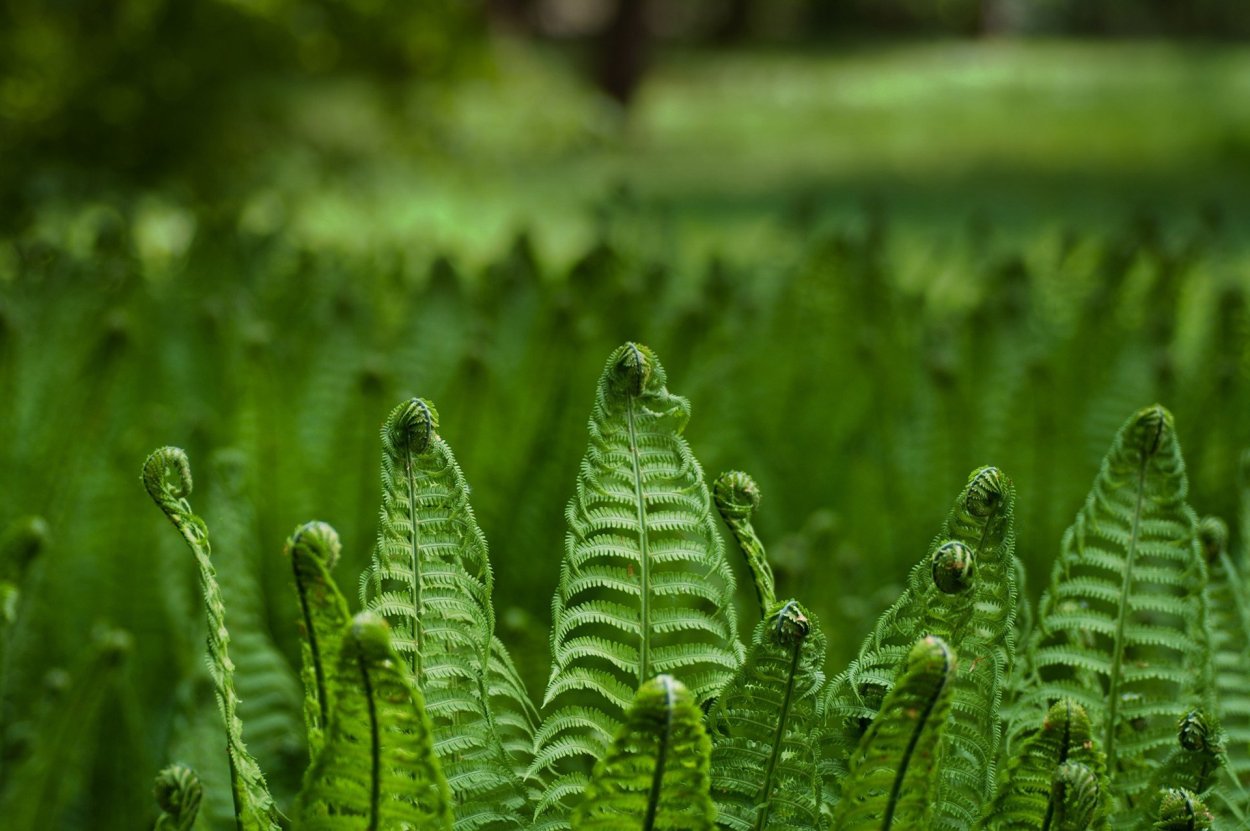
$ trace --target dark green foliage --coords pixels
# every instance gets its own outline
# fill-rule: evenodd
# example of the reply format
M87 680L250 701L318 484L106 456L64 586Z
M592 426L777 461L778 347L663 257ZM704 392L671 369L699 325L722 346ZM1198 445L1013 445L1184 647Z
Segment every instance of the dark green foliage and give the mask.
M818 705L824 678L825 639L817 621L809 618L802 607L794 600L772 606L772 611L757 625L743 665L721 691L707 720L712 738L712 794L717 804L717 823L735 831L754 831L767 828L812 831L823 827Z
M688 689L670 676L661 675L641 686L610 747L596 765L582 798L571 817L573 831L636 829L643 831L710 831L715 810L709 795L709 760L711 745L702 723L702 714Z
M1029 650L1030 671L1017 730L1027 728L1027 718L1056 700L1070 697L1086 709L1106 755L1114 793L1120 801L1135 797L1149 786L1151 765L1161 762L1173 740L1177 710L1203 701L1210 691L1202 689L1209 657L1205 649L1202 595L1207 573L1196 539L1197 519L1186 501L1188 486L1171 413L1155 405L1139 411L1119 431L1082 510L1067 534L1039 609L1037 629Z
M161 812L155 827L156 831L191 831L197 821L204 788L193 770L179 765L172 765L161 771L157 777L154 789L155 800Z
M391 645L387 626L379 616L365 612L353 619L342 636L326 681L332 696L331 718L324 746L308 771L295 810L296 827L310 831L383 831L387 829L409 829L413 831L449 831L452 827L452 798L434 750L433 729L420 696Z

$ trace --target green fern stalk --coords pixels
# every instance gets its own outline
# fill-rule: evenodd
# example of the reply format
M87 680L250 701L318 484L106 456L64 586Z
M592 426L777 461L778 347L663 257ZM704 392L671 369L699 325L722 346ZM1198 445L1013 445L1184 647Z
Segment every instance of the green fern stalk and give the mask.
M425 700L434 729L435 745L456 798L457 831L470 831L483 827L516 828L524 800L520 780L510 765L491 708L493 651L496 666L508 666L506 655L494 641L494 614L491 602L492 578L486 543L469 501L469 487L447 443L437 434L438 414L430 403L413 398L393 409L383 429L382 506L378 540L371 566L362 577L362 598L367 608L385 618L392 626L394 647L410 671ZM523 694L523 690L495 683L496 695ZM523 702L514 709L525 713Z
M329 664L338 653L343 632L351 619L347 604L330 573L340 556L342 546L336 531L328 523L310 522L299 527L287 541L286 552L290 558L300 613L302 635L301 648L302 663L301 676L305 688L304 711L310 758L315 759L323 746L325 729L330 722L332 698L328 689Z
M733 536L746 561L752 577L761 615L766 615L776 605L775 580L762 543L755 531L751 520L760 503L761 493L757 484L748 474L732 470L719 476L713 486L713 497L717 509Z
M391 644L384 619L365 611L354 618L342 636L337 656L333 660L328 686L334 699L326 742L308 772L295 809L296 827L308 831L447 831L452 828L452 797L434 750L433 730L420 695Z
M1176 709L1201 702L1208 694L1204 687L1206 655L1202 599L1207 573L1196 542L1196 517L1185 501L1188 485L1171 414L1155 405L1139 411L1121 428L1075 523L1065 534L1061 551L1039 609L1039 622L1028 652L1030 667L1015 729L1028 726L1022 720L1056 700L1070 697L1086 708L1105 751L1114 794L1127 805L1149 785L1151 765L1161 762L1173 740Z
M841 798L833 813L833 828L839 831L884 831L929 828L932 801L936 786L939 744L948 719L956 672L956 659L951 649L938 637L924 637L913 646L903 670L850 760Z
M717 804L717 823L735 831L775 830L812 831L823 828L821 780L819 774L819 697L824 680L825 639L817 624L795 600L778 606L757 625L745 662L720 694L708 719L712 740L712 794Z
M181 534L196 559L208 620L208 663L226 730L226 746L230 762L232 791L238 828L242 831L269 831L280 827L280 814L271 796L260 768L245 746L242 723L237 714L238 700L234 685L234 666L229 655L230 636L225 623L225 611L212 562L207 528L202 520L194 514L187 500L192 490L191 470L186 454L179 448L165 447L153 452L145 462L142 479L149 494Z
M661 675L640 687L619 731L602 759L597 763L583 797L570 819L573 831L711 831L715 811L709 792L710 781L709 764L711 745L704 728L702 714L689 690L669 675Z
M154 788L154 798L161 812L155 826L155 831L191 831L196 823L203 795L203 787L197 775L189 768L177 764L164 768L157 777Z
M552 776L539 807L539 815L559 824L579 798L589 769L619 730L636 688L658 673L672 674L688 686L698 703L709 701L730 677L742 658L733 604L734 578L723 552L701 468L681 435L689 418L689 402L667 391L663 367L649 349L629 342L613 352L601 377L589 425L590 441L566 515L569 529L559 583L553 602L552 669L544 703L549 712L536 736L533 772Z

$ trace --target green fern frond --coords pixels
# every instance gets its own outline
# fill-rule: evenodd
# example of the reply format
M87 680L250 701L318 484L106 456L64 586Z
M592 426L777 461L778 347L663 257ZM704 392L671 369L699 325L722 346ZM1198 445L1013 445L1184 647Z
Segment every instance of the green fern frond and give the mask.
M733 535L745 559L753 577L753 583L762 615L766 615L776 605L775 579L762 544L750 520L760 504L761 493L757 484L748 474L737 471L724 473L716 479L712 491L717 510Z
M153 452L145 462L142 477L148 493L181 534L196 559L208 620L208 662L225 728L236 817L241 831L268 831L279 827L279 814L257 763L247 750L243 740L243 727L237 713L239 703L234 686L234 665L229 655L230 636L225 623L225 611L212 562L207 528L202 520L194 514L187 500L192 490L192 479L189 461L181 448L165 447Z
M491 706L494 615L491 603L492 579L486 543L469 501L469 487L448 444L437 434L438 414L430 403L413 398L393 409L383 429L382 506L378 539L372 564L361 584L366 607L386 619L392 627L394 648L411 672L434 726L435 746L456 798L457 828L463 831L489 826L515 827L524 801L520 781L510 765L494 722ZM519 692L506 682L494 684L494 693L509 696Z
M1085 707L1103 746L1115 796L1128 802L1150 784L1150 767L1162 760L1173 741L1176 708L1202 702L1206 660L1202 597L1207 573L1196 541L1196 516L1186 503L1187 480L1171 414L1157 405L1140 410L1121 428L1075 523L1064 536L1062 549L1039 608L1039 622L1028 652L1030 667L1015 728L1027 728L1024 717L1069 696Z
M507 649L496 635L492 638L489 662L489 695L494 727L514 773L520 779L526 778L533 761L534 737L539 718L539 714Z
M702 713L688 689L669 675L661 675L641 686L618 732L603 758L596 765L582 800L571 817L573 831L711 831L715 810L709 793L711 744L703 726Z
M295 810L296 827L309 831L449 831L452 827L452 797L434 750L433 731L420 694L413 685L401 659L391 647L387 625L379 616L365 611L354 618L340 638L340 647L331 667L328 686L334 699L325 744L306 776Z
M197 819L203 795L203 787L197 775L189 768L175 764L166 768L157 776L154 788L154 798L161 812L155 826L155 831L191 831Z
M825 827L821 816L822 788L819 773L819 697L824 681L825 639L816 620L810 619L798 602L792 600L778 607L757 625L746 660L720 694L708 719L712 740L712 794L717 804L717 823L735 831L791 830L812 831Z
M665 372L652 351L629 342L613 352L600 380L589 426L590 441L566 515L569 529L559 583L553 602L552 650L553 664L544 704L549 712L536 737L533 770L553 775L539 812L559 819L576 802L585 773L616 735L636 689L658 673L672 674L687 685L700 704L714 696L736 669L742 657L733 604L734 578L723 552L701 468L681 434L689 418L689 402L667 391Z
M341 543L336 531L328 524L321 522L310 522L299 527L288 540L285 551L291 560L295 589L299 604L302 634L301 649L302 662L301 677L305 688L304 712L310 757L315 760L323 745L325 729L330 722L332 698L328 689L329 664L339 652L341 636L350 620L347 604L330 573L340 557Z
M1108 827L1108 804L1105 759L1095 742L1088 716L1082 707L1070 699L1063 699L1052 706L1039 729L1022 742L1008 764L993 801L988 803L979 827L992 831L1042 831L1059 807L1054 786L1057 772L1064 764L1079 764L1096 778L1096 787L1100 793L1098 809L1085 826L1094 831L1102 831Z
M1152 773L1150 787L1140 805L1134 807L1135 812L1148 821L1159 814L1161 795L1168 789L1182 789L1206 800L1220 779L1225 752L1219 729L1199 709L1182 716L1177 726L1175 744L1167 757Z
M914 644L903 670L850 759L841 797L833 813L833 828L837 831L882 831L929 828L933 795L937 785L939 744L948 719L956 672L956 659L951 649L940 638L926 637Z
M1058 831L1084 831L1106 825L1105 794L1105 777L1101 777L1089 767L1078 762L1068 761L1058 766L1054 773L1050 803L1052 812L1051 820L1042 824L1043 829L1049 825Z
M1202 800L1192 793L1183 789L1167 789L1160 795L1160 808L1157 821L1153 827L1158 831L1210 831L1215 819Z

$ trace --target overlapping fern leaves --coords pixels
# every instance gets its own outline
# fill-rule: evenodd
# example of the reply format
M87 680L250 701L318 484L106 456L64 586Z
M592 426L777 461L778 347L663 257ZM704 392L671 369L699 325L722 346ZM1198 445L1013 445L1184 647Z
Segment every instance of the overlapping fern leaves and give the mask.
M533 771L552 777L537 811L540 817L558 824L580 797L589 767L618 731L636 688L658 673L671 673L687 686L698 703L713 697L742 660L732 600L734 583L711 512L710 498L699 464L681 435L689 416L689 402L667 391L665 371L647 347L628 343L613 352L600 380L590 421L590 441L569 506L566 551L553 604L552 671L544 703L549 712L536 737Z
M362 577L362 600L368 608L387 619L395 633L393 643L425 699L434 730L435 746L455 796L458 830L518 827L523 801L521 783L510 763L493 719L491 700L523 695L506 654L494 639L494 614L491 601L492 579L486 544L468 500L469 488L448 444L437 434L438 414L428 402L415 398L394 408L383 429L383 500L378 539L371 567ZM516 703L522 722L512 721L512 730L524 725L525 705ZM492 685L492 668L500 670L498 681Z
M1119 800L1131 800L1149 786L1151 766L1162 760L1173 740L1177 712L1199 702L1208 656L1204 648L1202 593L1207 572L1196 543L1196 516L1186 502L1187 482L1171 414L1157 405L1140 410L1120 429L1077 520L1065 535L1061 551L1039 609L1038 627L1028 652L1030 665L1018 729L1057 699L1071 698L1087 710L1106 755L1113 791Z

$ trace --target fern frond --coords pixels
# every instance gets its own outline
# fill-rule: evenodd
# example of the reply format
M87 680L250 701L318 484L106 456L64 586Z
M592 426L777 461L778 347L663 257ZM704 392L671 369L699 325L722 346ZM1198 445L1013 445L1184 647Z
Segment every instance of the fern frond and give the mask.
M1058 769L1065 764L1079 764L1096 779L1095 786L1100 793L1098 810L1085 826L1094 831L1104 831L1108 826L1109 803L1107 789L1105 759L1094 740L1088 715L1082 707L1070 699L1063 699L1050 708L1040 728L1021 743L1018 750L1011 758L993 801L988 803L979 827L992 831L1039 831L1047 827L1047 817L1053 817L1059 805L1054 787Z
M1157 405L1140 410L1120 429L1081 512L1067 533L1048 588L1040 604L1039 622L1028 652L1030 667L1016 727L1028 727L1019 720L1057 700L1071 696L1085 706L1106 754L1113 792L1121 801L1130 801L1150 784L1150 767L1162 760L1173 740L1175 709L1203 700L1206 654L1202 600L1207 571L1197 547L1195 515L1186 503L1187 479L1170 412Z
M907 664L883 702L881 709L849 760L847 777L842 787L842 795L833 813L833 828L842 831L882 831L929 828L933 794L937 784L938 748L948 718L956 672L956 659L951 649L940 638L926 637L917 642L908 655Z
M824 681L825 639L817 621L810 618L795 600L777 607L757 625L743 665L720 693L708 720L712 740L712 795L717 804L717 823L735 831L783 830L812 831L823 828L821 782L819 774L819 696Z
M539 812L555 818L566 815L578 796L567 776L582 776L618 732L635 690L657 673L671 674L687 685L696 701L705 703L724 685L742 659L732 598L735 586L711 512L711 501L701 468L681 435L689 418L689 402L667 391L665 372L652 351L629 342L613 352L600 379L589 425L590 441L566 515L569 529L559 583L553 600L552 669L544 703L549 712L536 737L533 770L553 775Z
M775 579L762 544L750 520L760 504L761 493L757 484L748 474L737 471L723 473L716 479L712 491L717 510L733 535L750 569L757 598L762 615L766 615L776 605Z
M573 831L623 831L636 828L642 831L711 831L715 812L709 792L711 745L703 726L702 712L688 689L669 675L661 675L641 686L618 732L604 757L597 763L584 794L571 819Z
M332 698L328 689L329 664L339 652L341 637L350 620L347 604L330 573L340 557L341 543L336 531L327 523L311 522L298 527L287 542L286 551L291 560L294 586L299 603L302 634L301 649L302 663L301 676L304 686L304 712L310 758L316 760L324 741L324 731L330 722Z
M279 814L257 763L247 750L243 738L243 725L237 713L239 703L234 686L234 665L229 655L230 636L225 623L225 611L212 562L207 527L193 512L187 500L192 490L192 479L189 461L181 448L165 447L153 452L144 463L143 482L149 494L181 534L196 559L208 620L208 663L225 727L236 816L241 831L268 831L279 828Z
M1056 768L1053 780L1050 806L1052 822L1048 823L1058 831L1081 831L1106 826L1105 787L1106 779L1084 764L1070 761L1063 763ZM1041 827L1048 827L1045 821Z
M1166 759L1153 772L1147 798L1142 800L1141 810L1145 817L1157 817L1163 793L1168 789L1182 789L1200 798L1206 798L1216 784L1223 761L1224 749L1219 731L1201 711L1195 710L1182 717L1177 726L1175 744Z
M1160 808L1157 821L1153 827L1158 831L1209 831L1215 819L1202 800L1192 793L1183 789L1167 789L1160 795Z
M295 808L296 827L310 831L436 831L449 831L452 827L452 798L434 749L433 730L422 701L398 655L392 649L385 620L367 611L356 616L342 635L329 678L329 687L334 700L325 744L307 774Z
M197 819L203 795L203 787L197 775L189 768L176 764L163 769L157 777L154 788L154 798L161 812L155 826L155 831L191 831Z
M539 719L538 712L529 695L524 682L503 642L496 636L492 638L489 662L489 694L494 726L515 776L525 779L533 762L534 736Z
M394 633L392 642L421 692L434 727L435 747L456 797L457 831L470 831L483 827L517 827L523 800L521 785L508 761L491 710L494 615L491 603L492 578L485 540L469 502L469 487L447 443L437 434L438 414L430 403L413 398L393 409L383 429L382 506L378 539L372 564L362 585L366 607L389 621ZM516 695L514 685L494 684L495 694Z

